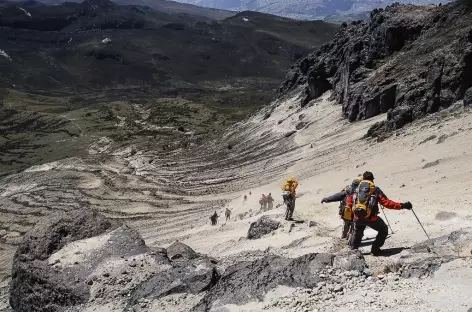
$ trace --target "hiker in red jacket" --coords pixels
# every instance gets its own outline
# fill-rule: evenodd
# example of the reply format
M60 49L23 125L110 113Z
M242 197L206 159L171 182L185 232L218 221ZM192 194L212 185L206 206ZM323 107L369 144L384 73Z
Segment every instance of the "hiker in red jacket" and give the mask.
M378 216L379 212L379 204L385 207L385 208L397 210L406 209L411 210L413 205L409 202L401 203L389 200L383 191L378 187L374 185L374 175L370 172L365 172L363 175L363 181L361 181L357 191L352 195L347 198L347 206L352 209L354 216L354 234L351 243L351 249L358 249L360 246L366 226L368 226L378 232L375 240L372 246L371 253L375 256L380 255L382 246L383 246L388 234L388 227L382 219Z

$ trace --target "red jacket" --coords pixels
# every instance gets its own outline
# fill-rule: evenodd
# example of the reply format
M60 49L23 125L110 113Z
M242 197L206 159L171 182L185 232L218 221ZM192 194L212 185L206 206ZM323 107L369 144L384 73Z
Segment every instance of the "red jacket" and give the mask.
M376 187L374 193L377 199L377 202L379 203L386 208L391 209L397 210L401 210L402 208L402 204L389 199L387 197L379 187ZM378 204L372 210L371 216L366 220L371 221L376 221L378 218L379 209ZM353 196L354 194L351 195L347 197L346 203L348 208L352 209L353 205ZM358 220L356 216L354 216L354 220Z

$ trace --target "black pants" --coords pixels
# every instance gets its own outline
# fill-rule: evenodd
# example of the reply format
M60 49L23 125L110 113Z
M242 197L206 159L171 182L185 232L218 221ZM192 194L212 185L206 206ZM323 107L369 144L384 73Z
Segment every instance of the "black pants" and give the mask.
M388 227L384 221L379 217L374 221L354 221L354 234L353 239L351 243L351 249L357 249L360 247L364 232L367 225L374 230L378 232L378 233L372 245L372 250L379 250L383 246L386 239L388 235Z
M348 234L353 223L352 221L348 221L343 219L344 225L343 225L341 238L347 238Z
M291 198L290 202L288 206L289 211L288 216L287 220L288 219L292 219L294 210L295 208L295 198Z

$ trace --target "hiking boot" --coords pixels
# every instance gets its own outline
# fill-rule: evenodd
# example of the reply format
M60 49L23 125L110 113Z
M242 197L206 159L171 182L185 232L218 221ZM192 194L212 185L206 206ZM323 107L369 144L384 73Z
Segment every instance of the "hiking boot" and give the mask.
M291 217L290 217L285 220L289 221L293 221L295 220Z

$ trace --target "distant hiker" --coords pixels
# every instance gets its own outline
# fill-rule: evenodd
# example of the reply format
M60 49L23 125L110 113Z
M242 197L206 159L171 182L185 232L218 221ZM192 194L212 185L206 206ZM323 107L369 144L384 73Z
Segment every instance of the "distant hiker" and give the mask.
M348 238L348 234L352 231L353 219L352 210L346 206L347 198L356 191L362 178L362 175L360 175L352 181L351 185L347 185L341 192L333 194L333 195L323 198L321 202L322 204L340 201L339 210L339 217L343 220L344 224L342 229L342 233L341 238L344 239Z
M299 183L296 179L290 178L288 178L285 183L281 188L283 192L284 203L285 202L287 206L287 210L285 218L285 220L293 221L293 213L295 208L296 188L298 187Z
M250 190L249 195L252 195L252 192Z
M231 210L228 208L227 207L225 213L226 221L230 220L231 216Z
M274 209L273 208L273 204L274 200L272 196L271 197L271 193L270 192L266 199L267 201L267 203L268 207L267 205L268 210Z
M216 211L215 211L213 215L210 218L212 226L213 225L217 225L217 220L219 216L218 215Z
M265 195L266 194L262 194L261 199L260 197L259 203L261 207L260 208L261 211L265 211L266 209L267 203L267 199Z
M363 180L360 182L356 192L347 198L347 206L352 209L354 219L354 233L351 245L351 249L358 249L360 246L366 226L368 226L378 232L371 249L371 253L376 256L381 254L381 249L388 235L388 228L384 221L378 216L379 212L379 204L386 208L398 210L405 209L411 210L413 205L409 202L401 203L390 200L387 197L379 187L374 185L374 175L368 171L363 174Z
M247 195L244 195L244 200L246 203L247 199Z

